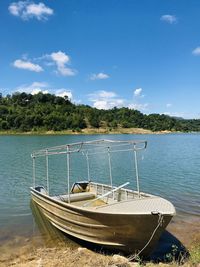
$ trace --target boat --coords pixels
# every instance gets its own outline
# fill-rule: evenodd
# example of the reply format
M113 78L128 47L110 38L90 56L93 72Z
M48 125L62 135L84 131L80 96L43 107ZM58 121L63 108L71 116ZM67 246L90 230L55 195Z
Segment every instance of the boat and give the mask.
M33 152L31 155L33 162L33 185L30 189L32 199L50 223L58 229L69 235L84 241L107 248L126 252L124 253L139 255L144 257L149 256L154 249L161 235L176 212L172 203L161 197L140 191L140 181L138 167L138 153L147 148L147 141L139 140L127 140L123 141L109 140L91 140L47 148ZM66 193L57 194L51 194L49 186L49 165L55 155L65 157L66 169ZM100 164L102 160L107 161L108 171L108 178L106 183L100 183L91 178L91 169L93 160ZM126 164L133 167L134 175L124 182L122 177L115 182L115 176L120 175L118 172L113 173L115 161L112 159L116 154L120 162L116 163L118 171L121 167L120 163L123 160ZM44 157L45 168L46 172L45 176L46 186L36 184L37 176L37 168L36 163L40 157ZM75 168L81 168L80 172L88 175L81 180L73 176L71 160L73 156L78 156L85 161L86 170L83 172L83 164L75 163ZM133 178L135 179L136 188L130 188ZM96 175L98 170L102 170L100 166L93 171L93 175ZM127 166L125 172L130 173ZM105 182L105 176L101 179Z

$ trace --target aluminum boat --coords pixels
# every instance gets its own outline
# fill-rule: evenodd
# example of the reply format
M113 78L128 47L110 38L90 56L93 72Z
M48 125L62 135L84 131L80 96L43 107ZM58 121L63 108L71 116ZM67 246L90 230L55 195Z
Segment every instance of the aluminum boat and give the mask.
M53 147L35 151L31 154L33 161L33 185L31 188L31 193L32 199L51 224L63 232L79 239L105 247L113 249L117 249L129 253L140 253L140 255L147 256L153 251L162 233L172 218L175 214L175 209L172 203L162 197L142 192L140 190L138 166L138 154L142 150L146 149L147 145L146 141L131 140L127 141L105 140L96 140L94 141L82 142ZM50 157L51 161L55 155L62 155L66 157L66 192L59 194L51 194L49 188L49 181ZM94 159L100 163L100 159L106 160L108 168L108 183L100 183L91 179L91 163ZM134 166L134 178L136 182L136 189L130 189L133 177L127 178L127 180L123 181L123 177L117 178L118 184L115 184L115 176L121 174L114 172L114 162L119 169L121 160L126 161L127 165ZM78 181L76 177L72 177L71 164L71 156L80 156L85 162L87 176L84 180ZM45 178L46 182L46 186L36 184L37 176L36 161L43 156L44 158L46 173ZM122 154L117 163L112 160L113 156L117 154ZM99 170L96 167L94 174ZM119 185L119 180L124 182ZM126 153L130 154L126 159ZM75 168L79 167L78 162Z

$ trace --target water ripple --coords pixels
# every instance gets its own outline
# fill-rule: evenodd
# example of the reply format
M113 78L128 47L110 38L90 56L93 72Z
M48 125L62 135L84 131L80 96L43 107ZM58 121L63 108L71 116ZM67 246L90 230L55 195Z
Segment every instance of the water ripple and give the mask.
M148 135L144 136L134 135L109 135L109 139L146 139L148 142L147 150L139 155L139 166L140 184L143 191L159 195L172 201L176 208L178 213L182 214L186 217L191 216L200 216L200 144L200 135L190 134L174 135ZM27 227L27 225L32 223L30 217L31 213L29 205L30 199L30 195L29 188L32 184L32 164L30 155L32 151L46 147L67 143L95 139L107 139L107 136L75 136L0 136L0 166L1 170L0 175L1 190L0 195L0 225L5 227L18 226L23 232L23 225ZM113 176L116 185L120 184L126 181L130 181L130 186L136 188L132 154L125 156L116 154L112 156ZM66 176L67 170L65 157L55 158L55 162L50 161L50 188L52 193L61 192L66 192L67 186L67 181ZM95 181L99 180L105 184L109 179L108 162L106 158L99 155L92 159L91 166L91 176ZM87 164L80 159L72 159L73 170L70 172L74 180L81 179L86 179L88 172L83 170ZM46 184L45 169L42 165L37 168L37 183L42 179L42 184ZM120 165L114 163L119 161Z

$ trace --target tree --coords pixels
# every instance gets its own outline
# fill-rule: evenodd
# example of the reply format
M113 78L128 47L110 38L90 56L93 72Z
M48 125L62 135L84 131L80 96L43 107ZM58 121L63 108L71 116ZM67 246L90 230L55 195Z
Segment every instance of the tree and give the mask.
M146 115L137 110L131 109L125 107L119 108L115 107L109 110L99 110L86 105L76 105L72 103L67 96L63 98L50 94L44 94L41 92L35 95L28 94L24 92L22 93L17 92L12 95L3 96L0 92L0 130L8 130L10 129L24 131L29 131L37 129L52 130L58 131L67 129L78 130L88 127L95 127L93 128L106 127L115 128L119 126L128 128L131 127L139 127L156 131L168 130L173 131L200 131L200 120L185 120L181 118L173 118L164 114L154 114Z

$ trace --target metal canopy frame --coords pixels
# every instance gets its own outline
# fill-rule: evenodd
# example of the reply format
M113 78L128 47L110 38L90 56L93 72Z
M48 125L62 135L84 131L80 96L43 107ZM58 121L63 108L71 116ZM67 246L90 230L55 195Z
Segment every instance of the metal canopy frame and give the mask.
M87 165L88 181L90 181L90 167L89 156L97 154L108 154L109 173L110 183L112 190L113 188L112 166L111 155L113 153L131 151L133 151L134 155L134 161L136 176L137 189L138 197L140 197L139 175L138 170L137 151L141 150L146 149L147 145L147 141L139 140L128 140L124 141L112 140L108 140L102 139L104 140L98 140L82 142L75 143L52 147L36 151L31 154L33 161L33 186L35 189L36 173L36 163L35 159L39 157L46 157L46 173L47 191L49 195L49 156L63 154L67 154L67 173L68 201L70 204L70 153L82 153L86 157ZM123 145L123 149L119 148Z

